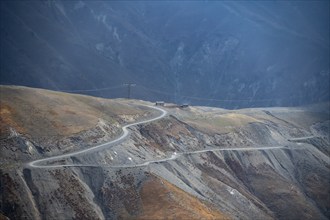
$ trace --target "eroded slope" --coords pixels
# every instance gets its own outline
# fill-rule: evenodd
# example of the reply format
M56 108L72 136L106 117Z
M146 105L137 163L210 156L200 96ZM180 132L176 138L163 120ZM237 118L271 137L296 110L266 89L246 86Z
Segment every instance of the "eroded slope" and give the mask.
M26 119L12 117L10 122L3 120L8 132L3 134L1 141L2 156L7 162L2 164L1 174L2 178L1 185L4 197L1 204L2 212L13 219L24 216L30 219L185 219L324 219L329 218L329 139L329 109L301 108L281 108L229 110L202 107L164 108L170 113L166 117L154 122L132 127L129 139L110 148L88 154L80 155L53 162L55 164L64 164L61 168L25 168L14 162L16 158L32 159L46 156L38 147L49 148L48 155L56 154L57 150L51 147L55 140L50 140L41 146L35 145L34 136L27 132L20 131L16 126L28 128L34 124L27 124L27 115L20 115ZM109 117L120 125L125 123L131 115L137 115L133 119L144 117L152 117L157 114L137 107L140 101L102 100L111 103L100 108L98 104L99 99L84 96L84 105L93 106L95 113L90 114L91 118L105 114ZM72 134L83 143L88 142L83 147L91 146L91 141L95 143L105 141L104 135L114 136L113 129L108 130L95 129L96 123L92 127L85 126L84 131ZM78 112L79 117L83 117L87 110L79 113L82 104L75 106L74 100L81 100L79 96L59 94L70 98L69 108ZM29 102L24 109L16 99L7 98L5 104L16 111L29 111ZM46 114L33 114L36 119L42 117L46 120L52 119L67 126L60 117L56 118L42 111ZM2 87L2 91L27 90L23 88L8 88ZM22 150L29 146L37 153L31 154ZM98 134L91 139L85 134L91 131ZM41 102L35 91L26 89L33 92L33 98ZM14 135L11 129L15 129L21 135ZM25 92L25 101L32 97ZM43 90L42 97L51 92ZM64 142L63 147L69 146Z

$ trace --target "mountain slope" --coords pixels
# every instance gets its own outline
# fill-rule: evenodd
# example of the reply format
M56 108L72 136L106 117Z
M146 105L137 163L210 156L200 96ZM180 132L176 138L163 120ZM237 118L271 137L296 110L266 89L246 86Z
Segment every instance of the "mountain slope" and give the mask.
M141 124L130 128L130 137L123 142L98 151L44 163L46 167L36 168L27 166L25 162L87 147L108 141L115 136L117 127L111 127L107 130L97 129L99 125L91 115L102 118L108 124L117 123L121 126L132 121L156 117L159 113L146 107L138 107L150 103L134 100L110 100L22 87L7 87L1 86L1 116L3 131L0 141L1 149L1 187L2 191L1 210L2 214L11 218L46 219L146 219L147 217L157 219L174 218L183 219L187 216L192 219L325 219L329 218L329 123L329 104L299 108L268 108L232 110L204 107L195 107L181 108L171 105L163 107L169 114L162 119L149 123ZM45 131L29 133L35 125L51 119L67 127L62 117L72 114L57 108L61 116L56 117L47 111L53 108L54 96L58 105L70 108L82 121L83 132L62 134L61 149L55 148L56 139L38 143L38 134ZM8 111L31 110L35 103L39 103L39 111L34 114L8 118ZM104 108L99 107L99 102L105 102ZM19 127L25 128L25 132L18 132ZM60 165L55 168L47 167L52 164ZM24 97L24 101L18 101L17 97ZM91 131L95 136L85 135ZM50 131L56 129L49 126Z

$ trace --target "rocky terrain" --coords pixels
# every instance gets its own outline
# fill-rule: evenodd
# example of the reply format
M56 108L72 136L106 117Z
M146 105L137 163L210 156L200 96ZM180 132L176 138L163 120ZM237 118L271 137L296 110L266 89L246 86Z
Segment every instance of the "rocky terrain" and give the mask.
M133 98L147 100L164 100L176 103L185 103L232 108L263 106L292 106L329 100L329 1L162 1L87 1L43 0L41 1L1 1L0 6L1 39L0 68L0 84L21 85L58 90L78 90L87 94L108 97L126 97L126 88L121 85L130 82L138 84L132 89Z
M40 167L31 167L26 164L36 159L49 157L92 147L112 140L121 135L121 126L155 117L161 113L146 106L154 104L136 100L115 99L111 100L23 87L1 86L1 101L0 105L1 135L0 143L1 149L1 219L20 219L329 219L330 190L329 155L329 104L299 108L269 108L230 110L206 107L193 107L181 108L169 104L163 108L168 112L166 116L158 120L129 127L130 135L120 143L95 151L60 159L38 163Z

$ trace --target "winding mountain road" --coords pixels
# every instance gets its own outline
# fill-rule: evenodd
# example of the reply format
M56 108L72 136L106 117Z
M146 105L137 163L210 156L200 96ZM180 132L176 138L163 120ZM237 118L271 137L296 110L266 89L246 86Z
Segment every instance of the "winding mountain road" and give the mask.
M165 158L146 161L142 163L137 163L117 165L111 165L77 164L49 164L43 165L39 163L45 163L70 157L88 153L111 147L122 142L128 137L129 133L128 128L136 125L143 124L155 121L161 119L167 115L167 111L163 109L153 106L145 106L159 111L162 113L160 115L154 118L142 121L129 124L122 127L123 134L115 139L109 142L102 144L86 149L74 152L56 156L40 159L25 164L29 167L34 168L50 168L73 167L98 167L121 168L126 168L147 166L153 163L157 164L174 160L181 156L186 155L198 154L200 153L222 151L240 151L263 150L286 149L286 146L267 146L253 147L249 146L245 147L218 148L212 148L194 151L181 152L177 153L175 152L169 157ZM312 138L316 136L309 136L307 137L293 138L287 141L297 141Z
M115 139L109 142L95 146L90 148L61 155L49 157L48 158L40 159L30 162L26 164L28 167L37 168L50 168L61 167L68 166L66 165L38 165L41 163L48 162L56 160L60 160L66 158L82 154L89 153L113 146L120 143L121 142L127 138L129 134L128 128L136 125L148 123L158 120L166 116L167 112L167 111L157 107L144 105L144 106L160 111L161 113L160 115L154 118L149 119L142 121L129 124L122 127L122 131L123 131L122 135Z

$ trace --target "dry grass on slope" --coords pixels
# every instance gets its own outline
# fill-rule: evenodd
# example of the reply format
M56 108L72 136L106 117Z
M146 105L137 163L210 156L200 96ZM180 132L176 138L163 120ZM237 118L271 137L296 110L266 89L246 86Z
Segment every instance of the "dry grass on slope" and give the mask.
M33 138L46 137L62 137L69 136L94 127L98 122L101 119L109 124L123 123L127 116L134 118L138 117L146 113L145 109L140 109L135 107L124 101L112 100L105 99L81 95L71 94L40 89L34 89L25 87L9 86L0 86L0 129L2 138L10 136L10 128L14 128L18 132L22 134L28 135Z
M140 193L143 205L142 213L138 217L137 219L145 220L150 219L150 220L159 219L190 219L188 220L197 219L214 219L218 220L225 219L229 219L229 217L215 209L210 207L203 203L195 197L189 194L163 179L161 179L158 177L152 177L147 181L145 182L141 189Z
M223 133L231 131L235 128L244 126L245 125L249 123L256 122L261 122L255 118L251 117L247 115L237 113L228 111L228 113L224 113L222 112L221 114L216 112L208 113L202 113L192 112L188 115L182 118L181 119L192 126L198 129L206 131L213 133Z

